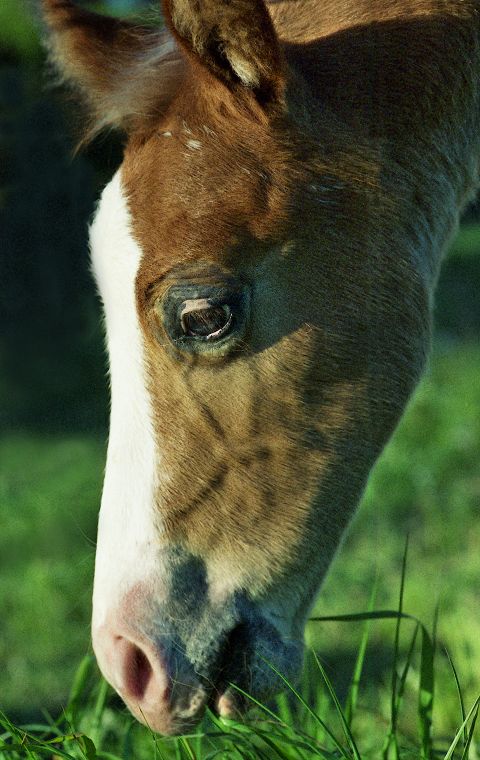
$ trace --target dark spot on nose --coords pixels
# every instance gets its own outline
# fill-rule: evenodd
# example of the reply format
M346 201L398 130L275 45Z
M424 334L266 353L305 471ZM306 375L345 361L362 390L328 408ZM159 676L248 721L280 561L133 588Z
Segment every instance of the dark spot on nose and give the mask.
M198 611L204 608L208 592L205 563L199 558L193 556L178 547L172 547L165 551L165 560L170 566L170 573L169 596L166 608L169 613L167 617L179 623L177 632L182 636L181 621L189 619L190 621L198 616Z

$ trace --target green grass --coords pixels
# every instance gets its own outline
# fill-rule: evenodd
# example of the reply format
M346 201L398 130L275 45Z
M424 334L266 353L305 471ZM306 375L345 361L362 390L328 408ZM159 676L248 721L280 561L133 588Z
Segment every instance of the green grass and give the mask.
M12 708L22 717L27 717L41 706L56 708L66 698L76 663L72 662L88 650L88 623L93 567L96 512L103 468L104 445L90 438L37 438L26 435L11 435L0 440L0 502L4 516L0 538L1 577L0 590L0 671L1 675L0 707Z
M478 581L480 570L478 507L480 503L480 348L476 345L443 348L437 345L430 369L402 423L375 470L359 513L326 581L313 616L355 615L369 608L372 589L376 587L375 610L399 609L399 591L405 535L411 535L402 609L425 622L431 638L435 609L439 606L435 668L429 677L429 656L420 628L412 650L415 622L383 619L311 622L307 628L308 645L318 654L321 667L310 659L299 694L275 706L287 728L259 710L252 727L219 724L211 715L202 727L203 737L180 743L155 738L135 724L115 700L111 702L90 663L78 682L65 718L48 728L31 730L31 738L6 725L3 741L10 737L1 757L96 757L90 744L76 735L85 732L98 749L98 757L145 758L205 757L218 749L220 757L310 757L342 757L328 733L332 732L347 757L356 757L337 706L342 705L361 758L422 757L431 743L443 758L463 719L457 689L446 651L452 656L467 712L480 692L480 677L473 664L480 662L480 638L478 634ZM0 706L20 724L37 723L43 709L61 715L60 705L68 705L68 694L78 662L89 650L89 620L96 515L102 476L105 442L86 437L36 438L26 435L6 436L0 444L0 500L8 509L0 537L2 580L0 586L0 671L2 675ZM43 750L37 742L71 731L76 734ZM429 688L433 695L431 740L425 729L425 716L429 715ZM419 720L419 682L422 686L424 728ZM353 673L362 674L353 694L349 691ZM435 688L424 686L434 677ZM395 733L390 732L393 714ZM12 749L21 740L22 748Z
M457 718L454 693L449 688L451 673L445 651L447 647L457 664L470 704L480 691L480 675L474 664L480 662L480 639L478 635L478 580L480 572L478 508L480 504L480 354L479 348L457 347L444 353L439 346L430 369L400 427L378 464L355 522L325 584L316 609L319 614L328 614L333 611L350 613L362 607L378 572L377 606L390 606L401 568L402 538L409 532L411 547L403 608L425 621L432 621L439 605L437 681L442 697L435 705L437 734L452 732ZM379 715L386 717L390 688L388 677L390 653L384 649L389 634L382 624L372 629L371 648L376 660L365 695L366 702L378 715L365 729L372 731ZM309 640L332 664L340 681L346 678L342 657L349 659L357 644L358 633L333 624L328 630L309 629ZM414 733L416 718L411 702L405 705L401 726L406 735Z
M308 653L302 684L299 690L272 667L285 691L270 707L251 698L252 711L243 723L221 720L208 712L198 729L188 735L174 739L155 736L122 711L109 707L109 687L96 677L92 656L86 657L79 667L67 705L60 719L54 721L47 714L44 721L17 727L0 712L0 760L27 758L38 760L45 757L96 760L142 760L162 758L166 760L212 760L219 757L226 758L297 760L343 758L347 760L366 760L371 757L386 760L404 760L408 758L472 760L477 757L474 740L480 697L475 700L468 712L456 671L452 666L451 682L456 685L459 699L458 727L451 737L436 741L432 733L432 716L435 699L435 641L427 629L417 621L405 657L399 645L401 624L409 617L401 613L406 565L403 561L398 612L372 611L355 616L344 616L343 623L366 623L363 640L367 642L370 624L381 618L395 621L395 643L391 667L391 688L390 713L381 730L362 736L356 731L357 714L362 720L362 710L354 696L363 667L365 650L360 647L347 696L348 709L344 709L332 683L318 656ZM417 660L419 671L414 686L417 717L417 733L409 738L399 730L399 720L408 689L408 681ZM421 644L415 658L415 646L420 638Z

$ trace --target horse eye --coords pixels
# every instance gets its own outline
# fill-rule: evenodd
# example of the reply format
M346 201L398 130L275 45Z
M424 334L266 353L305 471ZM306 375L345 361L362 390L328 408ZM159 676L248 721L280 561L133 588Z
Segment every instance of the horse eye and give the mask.
M231 308L228 304L214 304L210 299L204 298L202 299L190 299L183 302L180 311L180 317L181 327L184 335L190 337L202 340L213 341L217 340L225 335L231 328L233 321L233 316Z
M159 329L158 338L163 345L163 337L167 336L175 349L186 359L189 354L202 360L211 361L223 359L230 355L238 354L246 345L244 338L249 324L250 302L250 287L232 278L218 277L219 282L179 282L171 285L156 299L153 312ZM181 280L185 279L184 273Z

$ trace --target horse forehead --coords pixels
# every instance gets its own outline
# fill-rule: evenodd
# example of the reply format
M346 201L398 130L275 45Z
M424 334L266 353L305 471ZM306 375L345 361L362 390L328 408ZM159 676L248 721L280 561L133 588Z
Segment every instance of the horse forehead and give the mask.
M162 263L174 264L176 258L219 258L244 236L267 238L279 230L278 217L283 216L288 183L288 172L284 170L284 163L277 155L280 151L272 137L254 125L228 131L221 125L177 119L160 127L146 140L133 142L127 147L123 168L123 179L132 218L133 232L145 255L158 261L159 267Z
M170 119L156 129L147 139L131 141L127 148L125 157L126 181L136 182L143 177L149 179L149 191L154 194L156 185L166 208L173 203L183 205L190 204L196 200L200 202L212 197L234 195L238 185L247 187L262 184L275 156L276 140L268 131L247 120L236 124L226 119L210 121L205 114L205 122L200 118L185 119L180 117Z

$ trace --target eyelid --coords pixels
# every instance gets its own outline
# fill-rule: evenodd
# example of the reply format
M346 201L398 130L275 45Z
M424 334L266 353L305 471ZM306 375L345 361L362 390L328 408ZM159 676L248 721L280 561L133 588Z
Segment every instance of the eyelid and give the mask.
M182 309L181 316L183 316L193 311L210 308L215 305L211 301L211 300L207 298L202 298L200 299L188 299L184 301L184 308Z

